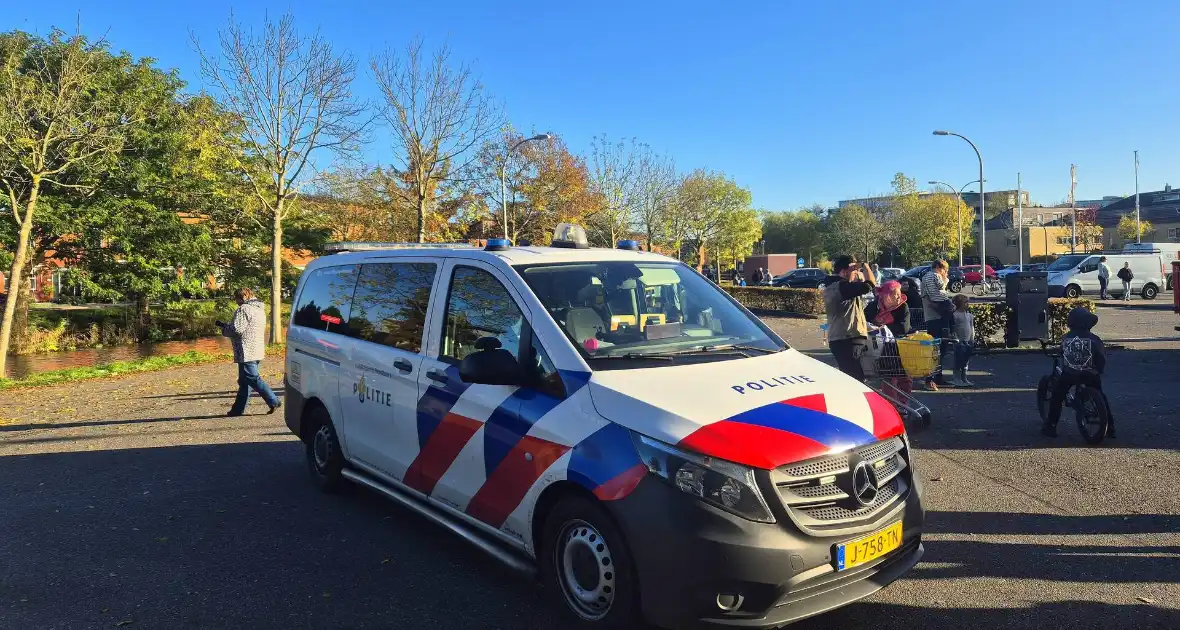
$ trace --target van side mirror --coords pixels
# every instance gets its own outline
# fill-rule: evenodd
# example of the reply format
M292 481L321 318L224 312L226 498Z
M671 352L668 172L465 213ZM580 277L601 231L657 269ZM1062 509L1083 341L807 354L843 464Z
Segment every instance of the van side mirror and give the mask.
M517 358L510 352L501 348L500 341L492 337L485 337L478 340L475 345L475 351L467 355L461 362L459 368L460 377L465 383L491 385L520 385L522 381L521 369Z

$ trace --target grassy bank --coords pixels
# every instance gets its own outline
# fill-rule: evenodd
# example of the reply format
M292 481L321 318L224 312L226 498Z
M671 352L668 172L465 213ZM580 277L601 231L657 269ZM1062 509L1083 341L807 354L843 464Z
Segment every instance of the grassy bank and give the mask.
M213 300L193 300L170 304L152 305L152 328L146 331L137 331L132 307L119 305L105 305L82 308L56 308L39 305L29 311L29 328L27 334L15 342L13 352L19 354L67 351L79 349L107 347L137 343L189 340L219 335L215 321L229 321L236 307L232 301L225 299ZM284 322L290 313L290 304L284 304L282 314Z
M160 371L180 367L228 361L232 359L232 354L190 351L178 355L151 357L133 360L113 362L90 367L81 367L43 372L19 379L8 379L0 378L0 391L27 388L47 386L86 380L120 377L139 373ZM279 344L267 347L267 357L282 357L286 345Z

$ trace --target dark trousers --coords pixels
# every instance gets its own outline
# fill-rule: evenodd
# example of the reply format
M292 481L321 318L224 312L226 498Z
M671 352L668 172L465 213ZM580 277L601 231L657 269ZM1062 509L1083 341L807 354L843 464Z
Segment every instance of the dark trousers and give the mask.
M1059 377L1051 394L1047 423L1056 426L1061 416L1064 399L1069 389L1078 384L1082 384L1103 391L1100 375L1089 373L1066 372ZM1108 404L1107 409L1109 421L1109 426L1112 430L1114 426L1113 416Z
M244 412L250 396L251 388L260 395L269 407L275 407L279 402L278 398L260 375L258 369L259 361L238 363L238 382L239 388L233 405L230 412L234 414L240 414Z
M1104 300L1109 298L1108 290L1109 280L1110 279L1099 276L1098 279L1100 286L1100 299Z
M829 341L829 348L835 359L839 370L861 381L865 380L861 359L867 349L867 340L861 337L857 338Z
M949 346L951 316L948 312L942 314L943 316L936 319L930 319L926 320L926 332L935 338L943 340L940 349L940 354L946 354L946 350ZM938 372L932 377L927 379L927 382L934 382L938 384L945 384L945 379L942 368L942 362L940 359Z

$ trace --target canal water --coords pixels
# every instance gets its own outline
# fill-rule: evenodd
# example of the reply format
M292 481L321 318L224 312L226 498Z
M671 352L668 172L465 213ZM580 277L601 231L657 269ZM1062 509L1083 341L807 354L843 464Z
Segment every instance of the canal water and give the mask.
M7 378L19 378L46 371L79 367L89 367L112 362L181 354L188 351L197 351L213 353L227 353L232 351L229 339L224 337L209 337L193 340L115 346L100 348L91 348L60 352L23 355L10 355L8 359Z

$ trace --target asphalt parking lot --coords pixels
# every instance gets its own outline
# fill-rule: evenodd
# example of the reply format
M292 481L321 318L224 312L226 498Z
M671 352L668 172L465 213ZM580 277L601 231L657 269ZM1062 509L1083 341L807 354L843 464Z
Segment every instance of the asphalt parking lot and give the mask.
M225 418L235 381L231 365L211 365L51 388L0 393L0 628L564 628L561 613L535 586L427 521L359 489L336 496L318 494L306 479L300 444L288 435L279 415ZM1150 307L1103 307L1099 333L1126 348L1112 351L1106 386L1119 423L1119 439L1088 448L1066 423L1055 441L1038 435L1032 388L1049 363L1036 354L1000 354L977 357L971 374L978 388L921 394L937 416L931 429L914 433L918 473L925 481L929 529L924 560L910 575L867 600L793 627L805 629L850 628L1180 628L1180 427L1176 421L1180 357L1175 314ZM767 319L801 350L820 354L817 321ZM281 381L279 361L269 361L263 371L273 383Z

